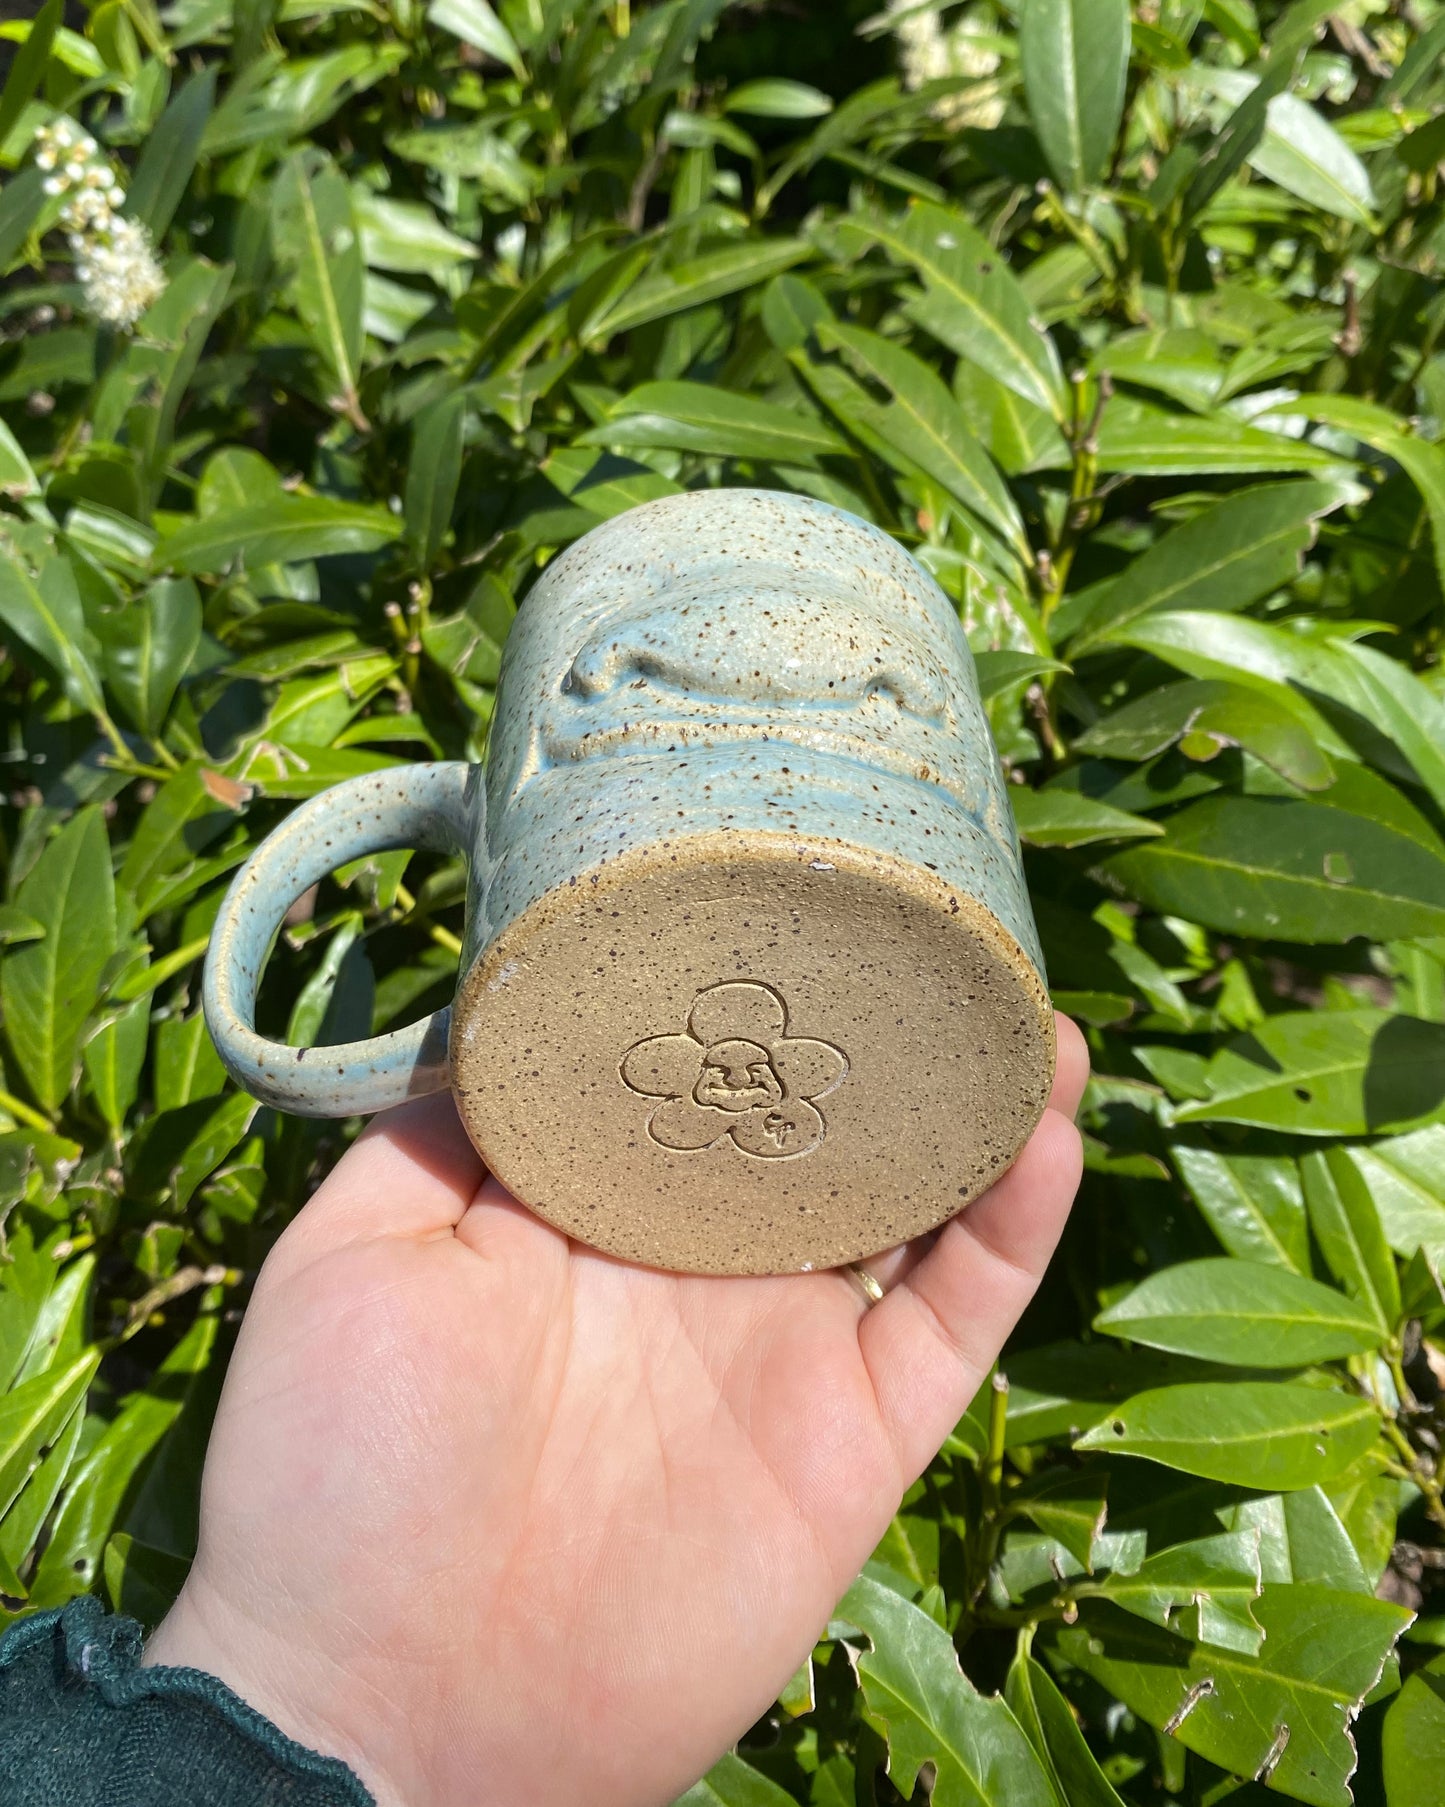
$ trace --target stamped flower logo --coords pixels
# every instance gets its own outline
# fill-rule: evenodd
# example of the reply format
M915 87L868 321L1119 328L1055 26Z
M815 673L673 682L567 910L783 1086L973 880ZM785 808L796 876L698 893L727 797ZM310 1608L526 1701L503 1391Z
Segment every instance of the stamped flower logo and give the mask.
M729 1138L741 1152L764 1159L808 1154L821 1143L827 1126L815 1102L842 1082L849 1066L843 1051L823 1040L789 1035L787 1008L776 990L757 982L727 982L702 990L693 1002L685 1033L648 1037L629 1049L621 1062L621 1077L632 1091L661 1101L650 1115L647 1132L663 1148L699 1151Z

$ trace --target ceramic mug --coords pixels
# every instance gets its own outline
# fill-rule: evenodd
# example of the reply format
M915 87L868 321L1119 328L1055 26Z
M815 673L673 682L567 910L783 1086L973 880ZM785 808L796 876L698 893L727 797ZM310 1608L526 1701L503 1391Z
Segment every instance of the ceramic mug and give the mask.
M486 769L455 762L398 766L348 781L308 801L262 844L236 878L217 919L203 981L206 1023L237 1083L273 1106L322 1117L367 1112L447 1086L488 1168L535 1212L574 1237L625 1258L680 1272L792 1272L857 1260L940 1224L1001 1175L1041 1117L1054 1071L1054 1026L1010 808L959 617L936 583L882 531L838 509L794 494L718 489L672 496L604 521L552 563L522 604L505 649ZM329 871L364 854L402 847L459 850L469 861L467 920L455 1003L421 1024L355 1044L304 1049L267 1042L253 1029L258 976L287 907Z

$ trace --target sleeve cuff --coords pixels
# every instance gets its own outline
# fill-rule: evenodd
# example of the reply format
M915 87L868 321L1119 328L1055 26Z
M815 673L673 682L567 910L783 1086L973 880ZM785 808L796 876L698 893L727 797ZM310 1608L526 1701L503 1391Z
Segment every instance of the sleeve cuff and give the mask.
M43 1807L103 1800L110 1807L375 1807L374 1799L344 1762L309 1750L292 1740L216 1678L196 1669L139 1666L143 1634L134 1620L107 1614L95 1596L81 1596L61 1609L32 1614L15 1622L0 1638L0 1772L12 1807Z

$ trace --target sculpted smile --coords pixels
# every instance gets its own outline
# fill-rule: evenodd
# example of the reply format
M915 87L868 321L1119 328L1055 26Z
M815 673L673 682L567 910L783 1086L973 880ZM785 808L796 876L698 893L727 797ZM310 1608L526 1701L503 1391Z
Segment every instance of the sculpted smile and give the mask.
M593 725L584 701L569 718L550 722L543 736L544 761L548 766L598 759L772 742L792 744L811 753L857 760L873 766L883 765L901 775L924 783L948 785L950 779L933 743L942 738L932 725L899 719L894 736L885 742L849 729L859 705L835 706L839 720L829 721L826 707L811 712L812 720L797 713L727 715L724 705L693 715L660 716L648 713L633 720L610 719Z

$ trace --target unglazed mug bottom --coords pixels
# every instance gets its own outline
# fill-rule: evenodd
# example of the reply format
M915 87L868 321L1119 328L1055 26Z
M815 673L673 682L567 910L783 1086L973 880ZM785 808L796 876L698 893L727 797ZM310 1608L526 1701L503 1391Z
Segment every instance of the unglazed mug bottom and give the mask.
M839 842L745 829L679 836L627 852L541 897L503 930L463 980L453 1011L449 1070L459 1112L477 1149L503 1184L550 1224L610 1254L670 1270L719 1274L776 1273L834 1266L870 1255L932 1228L987 1188L1016 1156L1041 1117L1052 1081L1055 1027L1044 985L1011 936L970 896L914 865Z

